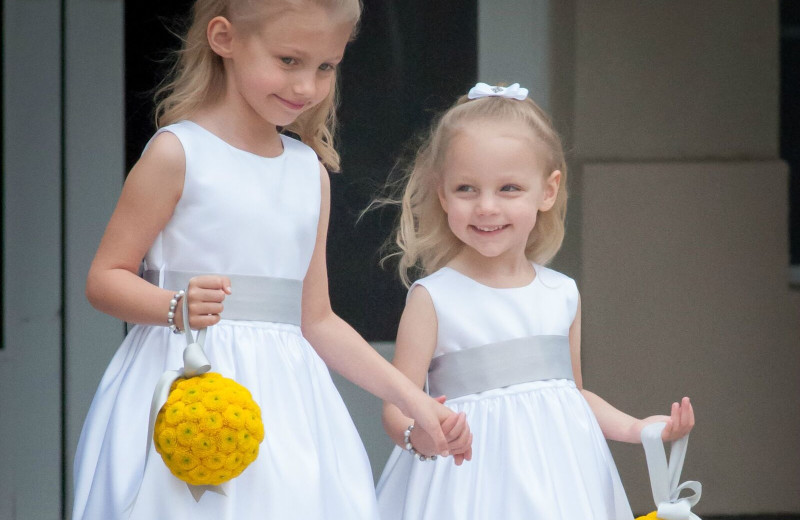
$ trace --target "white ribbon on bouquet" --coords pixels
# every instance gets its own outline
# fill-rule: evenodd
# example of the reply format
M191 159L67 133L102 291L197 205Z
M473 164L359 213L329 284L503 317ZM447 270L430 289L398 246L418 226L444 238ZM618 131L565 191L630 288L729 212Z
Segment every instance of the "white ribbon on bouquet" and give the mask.
M679 482L688 444L688 434L680 439L672 442L668 463L661 435L667 423L659 422L645 426L641 433L641 438L646 457L652 492L657 511L657 517L662 520L701 520L697 515L691 512L691 508L700 500L702 489L700 482L692 481ZM680 496L685 489L693 493L686 496Z

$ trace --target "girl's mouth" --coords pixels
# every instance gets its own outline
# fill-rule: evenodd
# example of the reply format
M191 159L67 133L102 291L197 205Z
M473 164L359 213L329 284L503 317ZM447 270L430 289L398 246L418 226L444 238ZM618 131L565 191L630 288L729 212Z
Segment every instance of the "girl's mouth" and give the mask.
M285 99L279 96L276 96L286 107L292 110L298 111L303 109L305 107L306 103L295 103Z
M476 226L474 225L470 227L472 227L478 231L482 233L490 233L498 231L503 229L507 227L508 225L485 226Z

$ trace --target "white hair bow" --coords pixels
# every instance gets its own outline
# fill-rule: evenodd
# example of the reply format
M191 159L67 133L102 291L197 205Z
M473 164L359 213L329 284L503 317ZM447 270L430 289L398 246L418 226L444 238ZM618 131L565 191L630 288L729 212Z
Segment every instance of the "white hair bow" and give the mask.
M520 87L520 83L515 83L507 87L494 86L479 82L475 86L471 88L468 94L468 99L476 99L486 97L502 97L511 99L524 100L528 95L528 89Z

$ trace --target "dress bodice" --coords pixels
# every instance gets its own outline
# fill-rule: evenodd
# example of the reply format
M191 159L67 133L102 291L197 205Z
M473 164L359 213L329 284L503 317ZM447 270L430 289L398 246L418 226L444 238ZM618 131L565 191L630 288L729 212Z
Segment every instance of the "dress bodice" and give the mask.
M152 245L146 256L146 269L264 276L301 280L305 277L315 245L320 209L320 173L318 160L313 150L295 139L282 135L283 151L278 157L264 157L236 148L194 122L184 121L161 128L159 132L171 132L179 139L185 152L186 164L183 192L172 217Z
M536 275L531 284L516 288L495 288L484 285L449 267L445 267L414 283L424 286L431 296L435 309L438 323L437 342L434 357L457 351L520 338L545 335L556 336L568 336L570 327L575 317L578 303L578 291L574 280L549 268L534 264Z

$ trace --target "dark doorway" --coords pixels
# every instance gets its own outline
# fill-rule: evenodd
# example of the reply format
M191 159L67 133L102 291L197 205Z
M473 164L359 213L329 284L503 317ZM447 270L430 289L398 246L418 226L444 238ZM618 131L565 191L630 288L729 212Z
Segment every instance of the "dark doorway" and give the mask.
M335 311L369 340L393 340L406 293L390 265L385 271L378 266L380 246L389 235L396 216L392 210L376 211L357 221L360 212L378 192L409 140L425 128L435 113L447 107L477 80L477 0L462 0L458 2L432 2L425 0L366 0L359 36L350 46L342 65L340 81L342 98L338 147L342 155L342 173L332 175L332 204L328 256L331 300ZM154 131L152 93L168 68L164 60L180 41L173 33L182 33L191 0L137 0L125 2L126 86L126 163L129 170Z
M781 28L780 49L780 156L788 163L790 174L790 250L791 262L797 272L800 268L800 100L797 95L800 90L800 3L787 0L782 0L780 4L780 24ZM800 284L800 279L794 279L795 283Z

